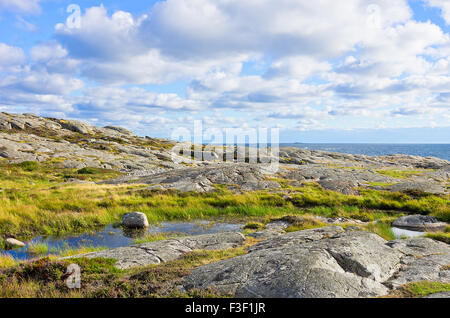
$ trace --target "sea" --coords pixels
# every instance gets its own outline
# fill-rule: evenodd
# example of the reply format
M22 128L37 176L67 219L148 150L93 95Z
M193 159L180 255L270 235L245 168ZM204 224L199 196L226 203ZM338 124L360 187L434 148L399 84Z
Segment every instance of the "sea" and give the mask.
M365 144L361 143L280 143L280 147L296 147L311 150L320 150L340 153L368 155L373 156L377 156L395 154L403 154L427 157L436 157L450 161L450 144L379 144L369 143Z

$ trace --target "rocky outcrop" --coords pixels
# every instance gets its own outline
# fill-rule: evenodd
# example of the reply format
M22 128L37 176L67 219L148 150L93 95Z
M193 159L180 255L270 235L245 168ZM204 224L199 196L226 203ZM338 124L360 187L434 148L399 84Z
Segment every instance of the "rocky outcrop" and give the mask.
M144 228L149 226L149 223L147 217L144 213L140 212L131 212L123 215L122 220L122 226L123 226L127 228Z
M247 164L238 160L241 150L237 147L220 147L201 149L182 155L172 153L173 146L182 144L171 141L147 137L141 138L124 128L115 126L97 127L81 121L41 117L31 114L14 114L0 113L0 157L13 164L25 161L50 162L62 168L77 169L88 167L110 169L123 172L124 176L109 183L124 183L128 182L147 183L150 188L162 190L171 189L182 191L208 192L216 190L216 184L224 184L235 191L249 191L281 188L279 184L266 178L274 173L266 170L264 164ZM401 191L418 191L434 194L448 194L448 186L450 163L444 159L403 155L375 156L353 155L288 147L280 149L280 170L274 177L286 180L291 185L301 187L304 182L316 182L324 189L338 192L349 195L358 195L361 188L369 187L378 190ZM438 169L434 171L420 171L420 175L414 175L406 179L398 179L382 173L377 169L403 169ZM230 154L234 161L226 163L220 162L225 154ZM272 154L260 154L259 161L269 158Z
M347 154L316 150L311 150L292 147L280 148L280 157L282 162L292 163L300 165L311 164L329 164L347 166L351 167L358 166L368 166L376 168L396 166L406 168L429 169L439 169L449 165L449 161L433 157L424 157L398 154L383 156L372 156L351 154Z
M229 186L238 190L253 190L272 189L281 188L280 184L274 181L268 181L263 166L246 164L234 164L219 164L202 167L193 167L173 170L153 175L140 177L127 182L142 183L146 183L150 185L149 189L174 189L183 192L193 191L198 192L210 192L216 189L214 185L219 184L224 184ZM110 180L106 183L121 183L122 179Z
M153 264L157 264L174 260L180 258L186 253L199 249L218 250L234 248L240 245L244 242L245 238L241 233L233 232L225 232L223 233L209 234L177 238L124 247L91 253L78 255L70 258L78 257L95 258L110 258L118 260L114 265L121 269L125 269Z
M375 234L363 231L345 231L341 228L333 226L322 228L289 233L262 242L251 247L248 254L199 267L184 279L184 287L188 290L195 288L206 289L210 288L220 292L233 294L237 297L347 297L374 297L388 294L395 288L407 282L424 280L448 282L450 273L449 266L450 248L447 244L421 238L388 242Z
M325 189L345 194L352 195L358 194L357 188L358 184L357 182L348 181L332 180L320 180L318 183Z
M366 297L383 295L388 293L388 289L382 284L395 270L402 254L386 246L384 240L374 234L366 232L345 232L338 226L318 229L290 233L263 242L250 248L248 254L197 268L186 278L184 286L188 290L194 288L213 288L225 293L231 292L237 297L281 297L285 298L322 297Z
M407 283L419 281L433 281L437 282L450 283L450 253L450 246L445 243L436 241L428 238L419 237L405 240L395 240L386 244L396 250L400 251L403 255L401 259L400 268L385 284L391 288L396 288Z
M429 295L423 298L450 298L450 291L448 291L446 292L434 293Z
M408 181L410 182L406 182L398 183L389 187L389 190L394 191L419 191L432 194L445 194L446 192L446 187L443 185L437 183L429 182L431 181L426 182L420 181Z
M396 227L403 228L415 231L437 231L445 229L448 225L444 222L439 222L435 217L423 215L407 215L409 216L404 216L397 219L393 221L392 226Z

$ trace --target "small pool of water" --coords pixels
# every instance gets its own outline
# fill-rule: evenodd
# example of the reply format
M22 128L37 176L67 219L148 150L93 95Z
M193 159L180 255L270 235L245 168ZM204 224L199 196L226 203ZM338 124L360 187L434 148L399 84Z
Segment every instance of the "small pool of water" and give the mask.
M33 244L44 243L48 246L49 254L58 254L54 251L77 248L84 246L116 248L135 244L134 239L142 237L148 234L165 233L175 233L185 235L191 235L208 234L231 231L240 231L244 224L225 223L205 221L194 221L192 222L164 222L154 226L151 226L145 230L125 230L121 227L114 227L110 224L99 231L61 237L37 237L24 243L28 244ZM9 255L19 260L25 260L37 257L37 256L28 252L27 247L0 252L4 255Z
M394 227L392 227L392 230L394 234L397 239L399 238L408 237L408 238L413 237L417 237L425 235L425 232L415 231L408 230L400 228Z

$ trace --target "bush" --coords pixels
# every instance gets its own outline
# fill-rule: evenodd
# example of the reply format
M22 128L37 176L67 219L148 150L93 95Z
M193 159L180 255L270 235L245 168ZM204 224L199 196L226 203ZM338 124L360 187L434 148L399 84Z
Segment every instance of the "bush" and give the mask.
M85 167L85 168L80 169L76 172L79 174L94 174L98 173L98 170L94 168L89 167Z
M21 168L26 171L34 171L38 169L39 165L37 162L33 161L23 161L23 162L16 164L16 166Z

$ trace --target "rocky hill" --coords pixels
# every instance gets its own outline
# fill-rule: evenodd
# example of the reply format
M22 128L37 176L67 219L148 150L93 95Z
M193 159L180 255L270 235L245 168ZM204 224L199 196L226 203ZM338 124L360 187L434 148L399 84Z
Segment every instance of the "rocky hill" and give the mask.
M31 265L0 255L0 297L24 296L42 297L48 295L73 296L63 283L66 267L75 262L83 268L83 284L77 297L146 297L207 295L249 297L414 297L418 296L447 297L450 289L449 206L450 162L439 158L402 155L376 156L353 155L293 148L280 148L278 169L274 170L264 163L222 162L224 153L231 153L238 159L238 149L231 147L200 150L203 160L190 147L185 154L172 154L173 146L182 146L172 141L138 136L120 127L96 127L83 122L35 116L0 113L0 247L16 247L33 250L32 240L26 244L18 240L52 234L77 234L103 226L123 225L123 236L144 234L151 221L239 219L248 222L237 232L213 233L184 236L143 236L144 242L103 250L79 249L58 260L40 259ZM418 233L429 237L398 239L391 226L418 231L437 230L433 233ZM17 285L17 277L28 277L34 284ZM53 275L30 274L30 268L47 270ZM138 222L143 229L125 229ZM89 276L91 266L97 270Z
M31 114L16 114L0 113L0 157L11 163L27 161L48 162L60 167L78 169L86 167L109 169L122 172L123 176L117 179L106 181L110 183L147 183L152 188L204 192L214 191L216 184L225 184L237 191L241 191L280 188L280 180L299 186L304 182L315 182L320 184L323 188L348 194L357 194L359 189L367 187L395 191L419 191L437 194L447 194L450 175L450 162L439 158L404 155L372 156L344 154L295 148L280 148L280 168L275 174L266 170L264 165L256 164L222 162L224 149L217 149L207 154L208 160L193 160L191 156L183 157L181 163L173 162L171 150L176 142L148 137L142 138L123 128L114 126L98 127L80 121L41 117Z

